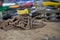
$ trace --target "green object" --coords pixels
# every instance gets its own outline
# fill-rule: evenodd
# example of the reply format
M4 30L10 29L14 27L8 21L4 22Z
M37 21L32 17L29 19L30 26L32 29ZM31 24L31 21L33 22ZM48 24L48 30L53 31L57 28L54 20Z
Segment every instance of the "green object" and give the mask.
M0 12L5 11L3 10L8 10L10 8L7 6L2 6L4 7L0 7Z

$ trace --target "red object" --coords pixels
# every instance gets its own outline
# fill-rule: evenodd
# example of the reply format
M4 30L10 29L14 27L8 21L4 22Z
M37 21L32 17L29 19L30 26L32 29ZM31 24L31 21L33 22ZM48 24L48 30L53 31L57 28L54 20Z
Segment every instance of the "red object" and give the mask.
M34 4L32 3L34 2L31 2L27 3L20 3L24 6L22 7L28 7Z

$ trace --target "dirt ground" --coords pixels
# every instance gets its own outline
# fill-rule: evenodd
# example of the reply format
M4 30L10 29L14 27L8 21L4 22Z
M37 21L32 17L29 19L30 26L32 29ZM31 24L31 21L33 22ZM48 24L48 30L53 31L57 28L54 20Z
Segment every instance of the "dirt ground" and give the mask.
M60 40L60 22L45 22L46 26L42 28L33 29L29 30L24 30L16 29L12 29L8 31L3 31L5 30L0 29L0 40Z

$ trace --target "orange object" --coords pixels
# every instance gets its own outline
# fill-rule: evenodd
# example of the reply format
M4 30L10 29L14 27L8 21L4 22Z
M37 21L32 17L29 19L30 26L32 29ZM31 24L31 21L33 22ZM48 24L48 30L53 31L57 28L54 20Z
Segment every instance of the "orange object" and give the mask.
M9 8L18 8L20 6L16 5L11 5L13 6L9 6Z

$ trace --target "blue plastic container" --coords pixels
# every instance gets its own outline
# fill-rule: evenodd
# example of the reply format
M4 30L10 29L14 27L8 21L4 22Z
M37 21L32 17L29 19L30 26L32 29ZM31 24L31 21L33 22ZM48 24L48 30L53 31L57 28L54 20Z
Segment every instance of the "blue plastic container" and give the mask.
M37 0L4 0L4 3L13 3L24 2L35 2Z
M16 0L16 3L20 3L27 2L35 2L37 0Z

